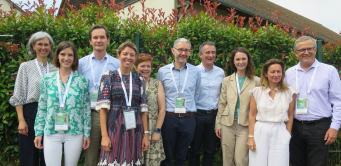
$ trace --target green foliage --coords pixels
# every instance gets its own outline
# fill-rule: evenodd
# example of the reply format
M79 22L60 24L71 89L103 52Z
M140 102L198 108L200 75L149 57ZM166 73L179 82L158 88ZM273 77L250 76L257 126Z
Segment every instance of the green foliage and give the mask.
M103 5L101 1L96 7L92 3L82 4L80 10L75 10L73 6L69 4L69 9L61 11L62 16L55 16L56 7L45 8L42 1L29 7L33 11L26 11L28 14L18 15L13 11L6 13L0 12L0 35L13 35L13 37L0 37L0 70L1 74L0 85L0 115L1 119L0 128L0 163L8 164L18 160L17 129L18 123L15 108L9 105L9 99L13 91L16 75L20 63L31 59L26 52L26 47L28 40L32 34L38 31L46 31L52 36L56 46L62 41L74 41L80 57L90 54L92 50L89 40L88 30L95 24L105 25L109 30L111 42L107 49L108 54L115 56L115 51L118 46L125 41L135 41L136 34L140 34L138 51L154 55L152 77L156 77L159 68L172 62L174 57L171 51L175 39L182 37L189 39L192 44L192 53L188 61L195 66L201 63L198 53L199 45L206 41L212 41L216 44L217 54L215 64L225 70L227 75L232 74L229 58L234 48L242 46L248 48L253 58L257 75L260 75L261 69L266 60L274 58L283 60L288 68L299 63L292 50L297 30L289 29L289 25L280 24L274 25L263 24L261 17L249 18L249 27L244 27L244 17L239 17L233 9L229 9L230 13L228 16L217 16L216 9L219 5L208 1L203 1L204 11L200 12L194 11L192 2L188 9L174 10L171 15L165 16L161 9L145 8L143 14L138 16L133 11L133 7L128 7L128 13L121 10L122 6L116 5L111 1ZM216 165L221 165L222 159L221 149L219 146L215 159ZM338 139L334 149L341 149ZM334 163L340 162L340 156L336 159L330 160ZM180 0L180 5L183 6L183 0ZM274 15L277 20L279 15Z

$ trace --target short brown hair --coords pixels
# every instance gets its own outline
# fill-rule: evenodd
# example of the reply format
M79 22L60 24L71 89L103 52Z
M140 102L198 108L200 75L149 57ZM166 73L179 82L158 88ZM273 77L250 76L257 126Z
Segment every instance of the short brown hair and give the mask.
M269 85L268 78L264 75L267 74L268 70L271 65L278 64L281 66L282 70L282 76L281 80L278 85L278 89L281 93L282 92L288 89L288 87L285 83L284 81L285 75L285 66L284 62L276 59L271 59L267 61L266 61L262 68L261 83L263 89L265 89L269 87Z
M136 52L134 53L137 54L137 48L134 43L131 42L131 41L127 41L123 43L117 48L117 54L120 55L123 50L127 47L131 48L132 49Z
M231 59L231 67L233 71L237 72L237 69L234 63L234 60L236 53L241 52L247 55L248 60L248 64L247 64L245 73L248 78L251 79L252 79L254 75L255 77L255 72L253 60L250 53L249 52L246 48L242 47L239 47L235 48L230 59Z
M62 42L58 45L54 56L53 57L52 64L59 68L60 68L60 64L58 56L62 50L63 50L67 48L71 48L73 50L74 56L74 60L72 66L72 70L75 71L78 69L78 63L79 59L78 56L77 51L74 44L72 43L74 42L68 41L64 41Z
M109 32L107 28L105 26L101 25L94 25L89 31L89 40L91 40L92 36L92 31L96 29L104 29L106 34L107 39L109 39Z
M147 61L150 61L151 63L151 68L153 65L153 57L151 55L142 53L140 54L139 55L136 59L134 64L136 68L140 63Z

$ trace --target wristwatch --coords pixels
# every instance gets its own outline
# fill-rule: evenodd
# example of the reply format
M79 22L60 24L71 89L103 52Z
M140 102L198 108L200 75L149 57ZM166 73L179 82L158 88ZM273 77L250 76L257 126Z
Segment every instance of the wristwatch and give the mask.
M156 133L160 133L161 131L161 129L159 128L155 128L154 131Z

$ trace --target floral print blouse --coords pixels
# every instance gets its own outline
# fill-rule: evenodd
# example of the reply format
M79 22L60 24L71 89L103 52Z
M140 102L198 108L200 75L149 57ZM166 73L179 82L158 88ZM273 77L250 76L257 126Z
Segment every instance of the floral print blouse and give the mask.
M52 72L47 74L43 76L41 83L40 98L39 97L38 111L36 116L34 128L36 136L49 135L60 133L70 133L71 135L84 134L84 137L90 137L91 123L91 111L90 106L88 84L89 86L88 80L83 76L76 72L73 75L66 99L65 103L65 107L63 113L68 113L68 130L60 131L61 130L56 131L54 128L55 117L55 113L61 113L59 105L59 97L56 72ZM65 88L70 77L70 75L64 85L60 79L61 91L63 97L66 89Z

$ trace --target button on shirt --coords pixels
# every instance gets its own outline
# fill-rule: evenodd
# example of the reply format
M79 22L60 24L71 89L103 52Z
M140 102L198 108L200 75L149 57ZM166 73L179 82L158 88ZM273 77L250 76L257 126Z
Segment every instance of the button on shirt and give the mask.
M206 110L217 109L220 97L221 87L223 79L225 76L224 70L214 65L210 71L207 70L201 63L201 64L197 66L200 70L201 74L201 78L200 91L199 96L200 96L196 102L196 107L197 109Z
M296 85L296 70L298 66L297 75L298 73L298 82L300 93L298 97L301 98L308 98L308 110L307 114L296 114L296 110L294 116L294 117L299 120L311 121L320 119L325 117L329 117L333 116L331 125L330 127L337 130L340 128L341 120L341 84L339 75L335 67L330 65L319 62L315 58L315 61L311 67L306 71L301 68L300 63L290 68L286 72L286 76L285 81L289 86L297 88ZM315 77L312 83L311 92L307 95L308 88L315 68L318 62L319 64Z
M104 57L101 62L100 62L98 58L94 56L93 52L92 54L88 55L84 57L79 60L79 64L78 73L79 73L86 77L89 81L89 92L93 91L97 91L99 90L95 88L94 85L95 82L100 83L100 80L103 74L108 71L111 70L113 71L118 69L120 66L120 62L118 59L107 54ZM95 80L93 80L92 72L91 67L90 58L92 61L92 63L94 72L94 76ZM106 68L102 74L103 67L104 67L106 63L107 60L108 62ZM96 109L93 107L91 107L91 109Z
M172 70L177 87L180 93L182 89L185 79L187 69L188 71L188 76L186 84L183 95L180 97L185 98L186 102L186 112L196 112L196 102L195 102L198 97L199 93L199 89L201 80L201 75L200 70L196 67L188 63L186 63L186 64L181 70L177 69L173 66ZM169 64L165 66L160 68L158 72L157 79L163 84L165 92L166 100L166 111L171 112L175 112L175 98L179 98L178 93L174 85L170 70L172 64Z

